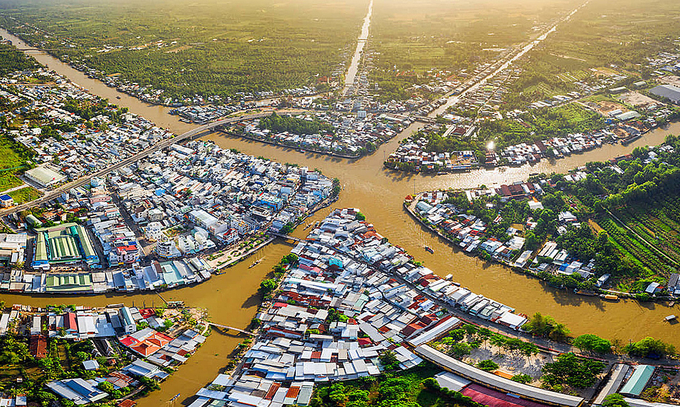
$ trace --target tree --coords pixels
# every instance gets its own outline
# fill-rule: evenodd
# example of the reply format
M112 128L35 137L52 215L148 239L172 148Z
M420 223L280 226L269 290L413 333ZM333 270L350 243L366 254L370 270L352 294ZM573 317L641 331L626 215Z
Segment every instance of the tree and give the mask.
M97 387L101 390L110 394L115 390L113 384L107 381L102 381L104 382L99 383Z
M634 342L625 346L623 350L631 356L644 357L655 359L659 359L668 355L674 355L676 352L674 345L664 343L663 341L651 337L647 337L637 342Z
M533 335L544 337L549 337L560 342L566 340L570 331L563 323L557 323L551 316L543 316L541 313L537 312L522 328Z
M629 407L629 404L627 403L622 395L617 393L613 393L605 397L602 404L603 407Z
M449 350L449 354L457 358L462 358L462 357L470 354L471 352L471 348L469 344L465 343L456 343L452 344Z
M525 238L525 245L527 250L533 250L537 249L540 244L540 241L538 237L531 231L530 231L526 233Z
M266 279L261 282L259 290L262 295L265 296L269 295L272 291L276 289L277 285L277 284L276 280L272 279Z
M532 380L531 376L530 376L526 374L520 373L521 374L517 374L511 377L511 380L521 383L526 384L530 383Z
M366 218L364 214L360 212L359 212L355 215L355 219L361 221L365 221Z
M600 353L606 353L611 352L611 342L607 340L592 334L585 334L581 335L574 339L573 345L582 350L592 351Z
M384 366L386 370L396 370L399 366L399 362L397 358L395 353L391 350L387 350L379 356L380 363Z
M558 356L556 361L545 365L542 370L544 374L541 378L544 384L553 387L563 385L568 385L575 388L586 388L591 386L595 383L596 377L604 369L605 365L601 362L595 360L580 358L572 353L567 353Z
M285 235L289 234L293 232L295 228L294 224L292 222L288 222L281 228L280 233Z
M500 367L499 366L498 364L491 360L483 360L477 363L477 367L482 370L491 372L496 370Z

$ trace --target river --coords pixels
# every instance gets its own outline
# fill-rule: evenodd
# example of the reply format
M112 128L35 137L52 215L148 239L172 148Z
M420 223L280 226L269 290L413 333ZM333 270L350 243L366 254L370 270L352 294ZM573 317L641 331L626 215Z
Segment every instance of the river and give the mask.
M372 13L373 1L369 3L368 11L365 17L360 35L359 35L356 49L345 77L345 87L342 94L347 94L348 89L353 86L360 62L362 57L362 53L368 39L368 37Z
M416 123L389 142L381 146L376 153L360 160L346 160L257 143L216 133L205 137L224 147L235 148L246 153L319 169L329 176L339 178L343 186L340 199L333 207L358 207L376 227L391 242L404 248L427 266L442 276L452 273L456 281L476 292L515 308L520 313L532 314L539 311L552 316L569 327L573 334L592 333L611 339L634 340L650 335L680 346L679 327L662 322L665 316L680 311L652 303L641 304L635 301L605 302L595 298L578 296L548 287L538 280L521 275L506 268L465 255L425 230L410 218L402 208L403 197L414 192L442 188L467 188L481 184L492 185L526 179L531 172L563 172L591 161L604 160L629 152L637 146L660 144L667 134L680 134L680 123L674 123L669 128L655 130L628 146L607 145L602 148L556 161L543 161L535 165L516 168L485 170L436 176L406 174L385 170L382 166L383 159L396 149L400 141L423 125ZM182 300L191 306L207 308L214 322L244 328L255 314L258 300L256 294L259 283L278 260L290 251L291 246L281 243L275 243L259 251L258 257L265 256L259 265L249 270L250 261L246 261L199 285L165 292L163 296L169 300ZM214 378L227 361L227 356L241 339L215 332L196 354L161 386L161 390L140 401L140 407L160 406L179 392L184 400ZM40 62L100 96L104 97L177 133L183 132L193 127L167 114L168 108L148 105L108 87L44 53L30 52ZM159 304L161 300L153 294L64 297L36 297L2 294L0 298L8 304L19 303L40 306L60 303L96 306L123 302L135 306ZM1 29L0 34L22 48L27 46ZM329 212L330 208L316 214L310 221L321 219ZM293 233L302 238L308 231L300 227ZM423 248L424 244L432 247L436 253L430 255Z

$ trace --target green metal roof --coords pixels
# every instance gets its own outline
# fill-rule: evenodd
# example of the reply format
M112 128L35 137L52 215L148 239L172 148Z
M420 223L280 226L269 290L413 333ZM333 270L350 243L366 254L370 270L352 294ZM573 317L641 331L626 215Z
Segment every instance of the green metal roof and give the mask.
M621 390L620 393L626 395L632 395L639 396L654 373L655 367L648 365L638 365L631 376Z

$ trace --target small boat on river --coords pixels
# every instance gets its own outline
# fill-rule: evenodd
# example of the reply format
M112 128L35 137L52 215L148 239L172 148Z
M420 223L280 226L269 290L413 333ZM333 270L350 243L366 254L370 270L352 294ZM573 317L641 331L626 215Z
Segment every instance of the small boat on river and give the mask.
M249 267L250 268L252 268L259 264L264 258L265 257L261 258L252 263Z
M575 288L574 291L574 293L578 295L589 296L597 296L597 294L591 291L585 290L581 290L577 288Z
M434 254L434 250L429 246L425 246L425 248L424 246L425 250L432 254Z

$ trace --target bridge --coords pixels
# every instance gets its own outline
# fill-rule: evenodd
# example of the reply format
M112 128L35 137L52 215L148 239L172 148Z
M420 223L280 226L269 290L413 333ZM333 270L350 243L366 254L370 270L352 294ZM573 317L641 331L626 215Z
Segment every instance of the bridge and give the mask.
M295 237L288 235L278 233L270 232L269 235L283 239L288 241L292 241L296 243L302 242L306 242L306 240Z
M215 327L216 327L227 330L235 331L244 334L252 336L256 336L256 334L252 332L237 328L224 325L211 322L208 322L208 325Z
M236 123L245 120L257 119L271 115L272 112L264 112L226 118L197 127L180 135L161 141L141 152L133 156L127 158L106 168L82 177L47 192L41 197L35 200L0 211L0 216L5 216L22 211L55 199L65 192L71 189L85 185L94 177L102 178L111 172L119 169L141 160L158 151L168 147L173 144L182 142L187 139L195 139L203 136L207 133L212 132L216 127ZM281 110L281 114L296 114L306 111L298 109Z

